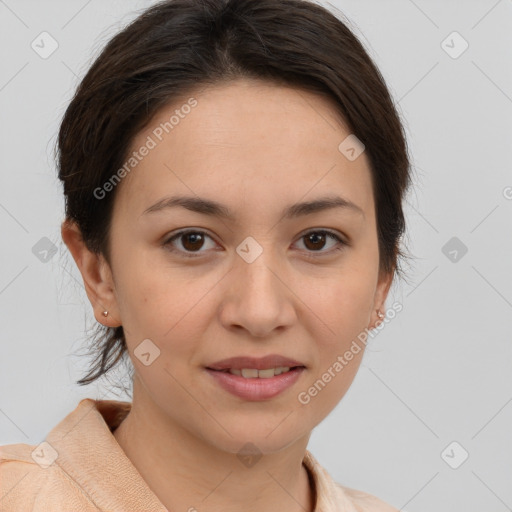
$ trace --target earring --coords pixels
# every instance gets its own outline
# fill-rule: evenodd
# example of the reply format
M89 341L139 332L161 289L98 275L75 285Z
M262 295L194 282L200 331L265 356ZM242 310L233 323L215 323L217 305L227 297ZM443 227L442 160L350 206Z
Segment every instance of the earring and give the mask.
M381 312L379 311L381 310L377 310L377 313L378 317L382 319L382 317L383 319L385 315Z
M105 311L101 314L103 314L103 316L107 317L108 315L108 311Z

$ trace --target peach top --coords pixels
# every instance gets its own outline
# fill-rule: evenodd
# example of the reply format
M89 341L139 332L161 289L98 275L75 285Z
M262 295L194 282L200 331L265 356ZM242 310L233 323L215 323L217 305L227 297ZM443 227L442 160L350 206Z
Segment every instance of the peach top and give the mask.
M122 421L131 408L131 402L85 398L80 401L75 409L56 425L40 445L14 444L0 446L0 512L7 512L59 512L90 512L94 511L117 512L168 512L152 491L115 439L113 432ZM308 472L316 497L315 512L398 512L398 510L369 494L337 484L307 449L303 461Z

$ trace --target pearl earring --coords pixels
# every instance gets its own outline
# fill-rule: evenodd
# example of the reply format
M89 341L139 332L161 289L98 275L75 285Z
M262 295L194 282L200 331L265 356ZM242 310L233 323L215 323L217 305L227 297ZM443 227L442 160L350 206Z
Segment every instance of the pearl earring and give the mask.
M381 312L379 311L381 310L377 310L377 313L378 317L382 319L382 317L383 319L385 315Z
M107 317L108 315L108 311L105 311L101 314L103 314L103 316Z

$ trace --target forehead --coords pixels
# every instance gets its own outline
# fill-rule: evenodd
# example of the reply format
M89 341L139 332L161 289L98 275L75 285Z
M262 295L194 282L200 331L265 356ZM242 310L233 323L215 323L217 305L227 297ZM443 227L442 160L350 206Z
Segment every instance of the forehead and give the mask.
M139 151L143 146L151 147L123 180L120 202L134 214L140 215L146 208L167 194L177 193L207 197L229 205L231 209L250 215L272 202L280 210L283 204L336 192L359 205L368 215L374 212L370 170L365 152L351 162L338 148L350 134L331 99L304 90L251 80L239 80L234 82L201 89L161 109L133 141L131 151Z

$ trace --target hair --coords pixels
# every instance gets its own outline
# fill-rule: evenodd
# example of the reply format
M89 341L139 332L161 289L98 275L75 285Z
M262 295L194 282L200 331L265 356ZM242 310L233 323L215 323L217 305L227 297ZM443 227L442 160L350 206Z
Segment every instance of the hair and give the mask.
M400 246L405 227L402 199L410 184L410 166L405 133L395 106L381 74L360 42L347 26L327 9L309 0L165 0L148 8L108 42L83 78L65 112L58 134L58 174L64 188L66 220L78 225L84 243L90 251L102 255L111 267L109 235L117 187L100 200L94 194L125 162L134 138L164 106L175 102L201 87L213 86L242 78L261 80L277 85L293 87L319 94L331 101L340 117L353 134L365 145L365 153L369 159L376 212L379 255L379 269L402 277L400 260L407 257ZM92 353L96 356L88 374L76 384L86 385L104 375L121 360L127 351L123 326L111 328L99 324Z

